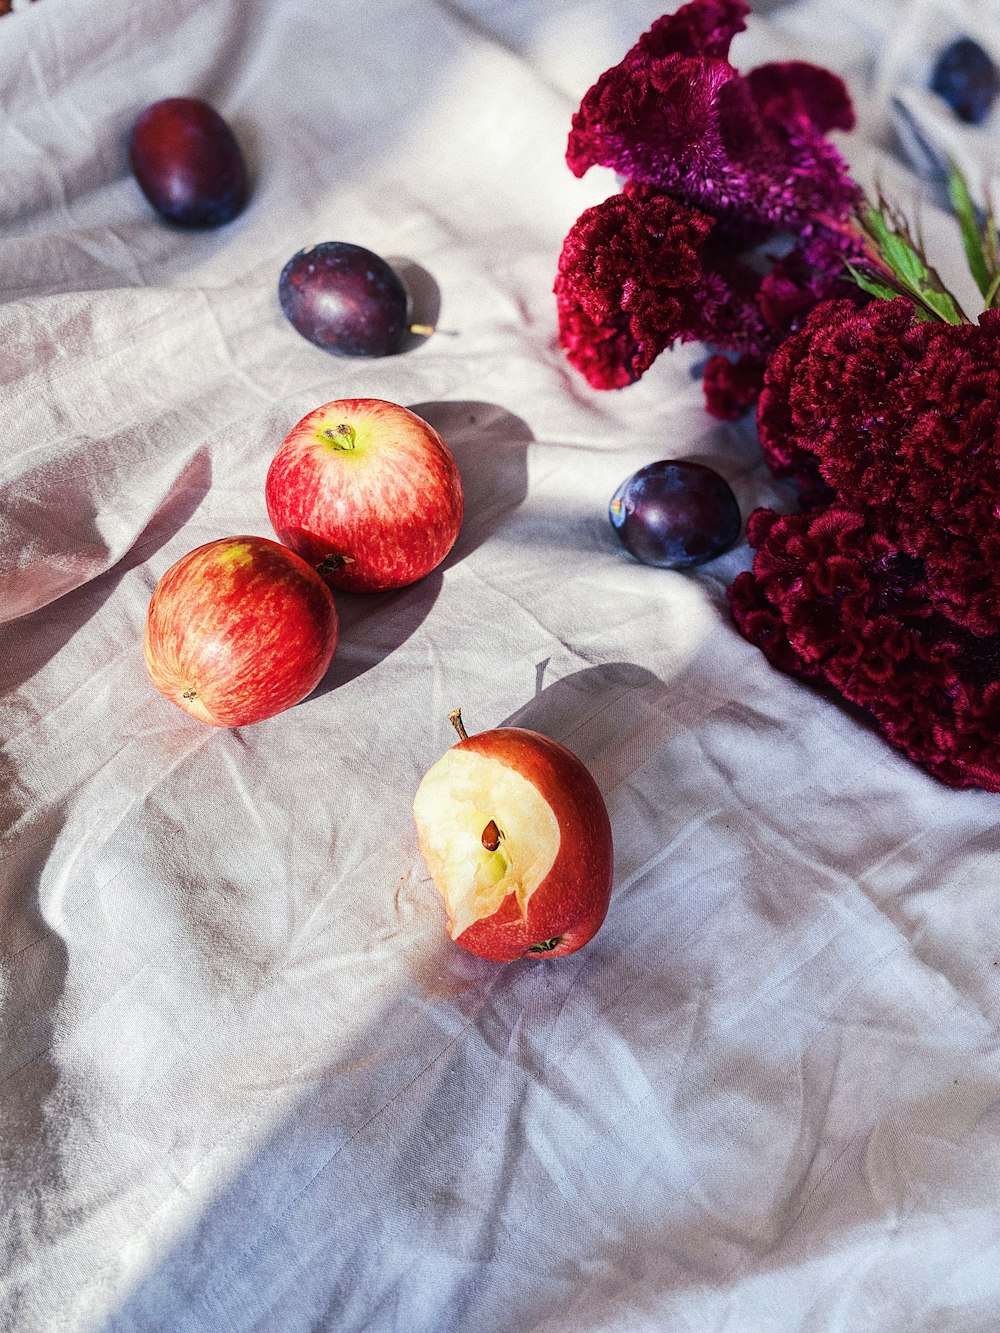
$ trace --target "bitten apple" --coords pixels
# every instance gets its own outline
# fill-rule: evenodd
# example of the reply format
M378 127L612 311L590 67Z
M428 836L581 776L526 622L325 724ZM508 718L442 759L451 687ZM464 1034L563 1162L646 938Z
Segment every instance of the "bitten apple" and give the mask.
M317 573L289 549L266 538L243 536L215 540L184 555L163 575L153 594L147 614L144 648L146 666L154 685L168 699L198 720L222 727L237 727L269 718L300 701L316 687L330 663L338 638L338 621L332 595Z
M271 462L264 495L270 520L279 538L317 569L332 587L365 592L402 587L426 576L444 560L458 536L463 514L463 493L458 467L447 445L428 423L400 405L376 399L348 399L329 402L305 416L291 431Z
M457 712L451 715L461 739L428 770L415 794L414 813L420 848L433 880L446 904L449 934L462 947L493 962L505 962L521 957L556 957L576 951L593 937L606 916L612 883L613 852L610 822L602 794L586 766L563 745L539 733L519 728L499 728L468 737Z

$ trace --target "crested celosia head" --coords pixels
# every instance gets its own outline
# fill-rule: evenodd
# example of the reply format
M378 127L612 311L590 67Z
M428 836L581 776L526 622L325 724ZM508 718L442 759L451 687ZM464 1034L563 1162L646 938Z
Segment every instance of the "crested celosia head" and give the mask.
M861 311L844 302L817 307L802 331L788 340L769 362L758 412L760 440L774 471L819 477L839 503L859 510L906 553L921 560L932 606L972 633L981 636L1000 632L1000 339L1000 311L986 311L975 325L916 322L913 304L902 298L872 301Z
M617 67L607 70L585 96L573 122L566 159L577 176L595 164L607 167L716 216L799 230L819 215L844 216L858 198L839 153L823 137L831 128L851 129L855 120L845 85L835 74L804 62L765 65L744 77L727 60L731 38L744 28L749 7L738 0L698 0L657 21Z
M596 388L619 388L639 378L667 346L678 340L711 339L724 346L769 342L770 332L754 299L761 280L748 266L730 257L725 239L714 236L715 220L666 196L628 184L622 193L583 213L563 246L555 287L563 340L576 366Z
M560 340L571 362L597 388L620 388L640 377L671 342L698 339L716 348L704 371L707 406L717 416L734 419L760 394L757 419L761 444L772 472L796 479L804 512L783 516L759 510L747 525L755 563L729 589L733 615L741 631L780 669L838 695L864 711L890 742L948 784L1000 788L1000 310L969 323L901 221L883 201L867 207L826 135L854 123L847 91L835 75L800 62L765 65L743 76L729 63L729 45L750 11L741 0L696 0L661 20L588 92L573 122L567 160L577 175L598 164L626 178L622 192L583 214L565 240L556 283ZM971 268L988 305L1000 299L1000 265L991 213L981 220L960 177L951 184Z
M742 0L696 0L655 23L617 67L607 71L586 95L574 119L566 157L578 176L594 165L610 167L627 180L625 192L586 212L566 238L556 287L561 342L572 362L595 388L619 388L638 378L671 342L696 339L759 360L768 355L816 302L846 289L843 260L854 244L838 228L860 197L840 156L824 136L831 128L850 129L854 117L845 87L837 76L804 62L764 65L744 77L728 61L729 44L749 12ZM688 238L699 229L699 218L710 221L692 264ZM732 412L738 396L709 394L709 406ZM770 239L784 255L761 266L761 245ZM670 292L662 316L652 309L663 292ZM657 231L657 201L669 223ZM741 261L755 249L753 266Z
M873 301L862 310L839 301L816 309L803 330L785 343L768 365L758 411L761 440L773 468L813 482L811 511L782 518L763 510L748 525L749 542L758 548L752 572L738 576L729 593L738 627L781 669L832 689L868 713L891 742L947 783L1000 790L1000 428L1000 311L987 311L975 325L917 321L911 301Z

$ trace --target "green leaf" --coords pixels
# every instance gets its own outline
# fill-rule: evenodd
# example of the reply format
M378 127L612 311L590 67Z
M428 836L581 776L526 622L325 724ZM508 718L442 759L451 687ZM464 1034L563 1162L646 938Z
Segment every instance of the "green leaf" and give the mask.
M998 292L1000 289L1000 272L992 281L990 288L984 294L984 300L986 309L994 309Z
M913 242L904 219L891 213L888 205L880 198L878 208L867 202L862 223L875 247L880 261L901 286L902 293L910 296L934 317L948 323L958 324L966 321L955 300Z
M889 233L882 245L882 256L904 284L915 291L919 291L928 284L930 277L928 268L914 248L902 237L893 233Z
M865 274L848 262L847 267L852 277L859 287L870 295L884 299L891 300L902 294L893 288L874 279Z
M992 267L986 247L989 243L986 236L981 233L978 215L965 178L957 163L951 160L949 164L948 193L958 221L969 269L981 293L985 298L993 283L996 272L995 261Z
M922 313L920 317L936 319L952 324L967 322L966 316L935 270L928 264L921 245L914 241L905 217L896 213L880 194L876 205L867 200L856 217L867 244L868 256L874 273L861 271L849 265L849 271L862 289L885 300L901 294L911 299ZM985 242L981 242L982 262L986 263Z
M995 275L1000 273L1000 258L998 258L998 237L995 216L991 196L987 188L985 215L983 222L983 239L987 262L990 273Z
M920 292L920 300L934 313L945 322L952 324L965 323L953 298L947 291L942 289L926 288Z

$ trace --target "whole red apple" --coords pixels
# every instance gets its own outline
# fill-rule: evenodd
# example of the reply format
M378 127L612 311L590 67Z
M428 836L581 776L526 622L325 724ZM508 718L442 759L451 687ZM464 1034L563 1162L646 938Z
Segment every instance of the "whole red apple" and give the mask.
M461 479L452 454L436 431L420 417L399 405L376 399L349 399L330 402L308 414L290 432L270 465L264 494L270 520L279 538L318 570L331 586L354 591L374 591L401 587L424 577L440 564L455 543L464 513Z
M316 687L330 663L338 638L338 621L332 595L317 573L293 552L271 540L251 535L215 540L184 555L163 575L153 594L147 614L144 645L146 667L155 687L169 700L200 721L223 727L236 727L266 719L296 704Z
M518 728L499 728L468 737L457 712L451 716L462 739L439 759L423 777L415 797L414 814L420 847L434 883L446 903L451 939L470 952L499 963L522 957L556 957L576 951L592 938L606 917L612 884L613 856L611 826L602 793L585 765L563 745L537 732Z

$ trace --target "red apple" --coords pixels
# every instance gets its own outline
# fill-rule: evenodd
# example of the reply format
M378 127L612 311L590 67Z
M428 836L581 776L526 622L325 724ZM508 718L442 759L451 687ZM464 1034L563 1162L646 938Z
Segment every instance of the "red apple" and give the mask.
M198 720L218 726L235 727L263 720L287 709L308 695L323 677L337 644L338 622L332 595L317 573L293 552L271 540L251 535L215 540L184 555L162 577L153 594L147 614L144 648L146 666L154 685L167 698Z
M331 586L358 592L399 588L425 576L440 564L455 543L462 522L463 498L460 475L453 456L437 432L424 420L401 406L378 399L336 400L314 410L299 422L281 445L268 470L265 492L268 514L278 537L318 570Z
M414 814L420 847L435 885L445 901L450 937L470 952L499 963L522 957L556 957L576 951L592 938L605 918L612 884L613 852L610 822L602 794L586 766L563 745L534 731L503 727L467 737L458 713L451 715L462 739L439 759L423 777L415 797Z

